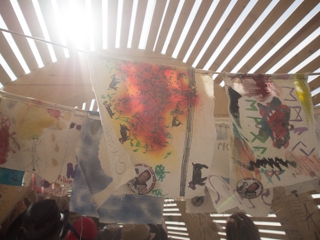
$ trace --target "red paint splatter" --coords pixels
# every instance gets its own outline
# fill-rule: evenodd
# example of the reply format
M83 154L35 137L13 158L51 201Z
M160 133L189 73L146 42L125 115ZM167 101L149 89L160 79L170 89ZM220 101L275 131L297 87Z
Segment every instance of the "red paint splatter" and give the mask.
M129 131L124 132L124 126L122 126L121 139L122 144L129 139L131 145L136 150L141 149L145 152L155 152L163 149L169 145L168 140L174 137L170 133L173 127L179 127L186 128L187 109L188 105L197 103L198 95L197 97L196 87L189 87L189 78L193 77L188 72L171 67L153 64L124 61L120 61L116 66L117 72L116 76L112 75L112 87L114 88L109 87L109 99L108 104L113 103L110 107L115 114L112 119L120 120L122 125L125 124ZM114 89L117 88L116 95Z
M9 144L10 137L16 133L14 132L10 134L9 131L11 124L9 117L5 115L2 115L0 119L0 164L4 164L7 162L8 152L11 151L14 153L16 152L14 150L10 148L10 142Z
M60 116L60 111L59 110L51 109L47 109L47 110L50 115L51 116L57 119L58 121L60 119L61 115Z

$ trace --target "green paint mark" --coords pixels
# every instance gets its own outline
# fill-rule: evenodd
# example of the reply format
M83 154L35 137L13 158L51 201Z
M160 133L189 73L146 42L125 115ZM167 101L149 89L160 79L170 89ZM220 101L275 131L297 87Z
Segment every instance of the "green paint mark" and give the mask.
M255 103L258 101L254 100L246 100L244 101L251 102L252 102L250 105L251 108L247 108L246 110L251 111L258 111L257 106L256 108Z
M169 157L172 153L172 151L171 151L169 152L168 152L164 158L165 159Z
M256 150L262 149L261 153L259 154L264 154L267 149L266 147L253 147L254 149L258 149Z
M254 117L248 117L246 118L250 118L254 119L254 120L256 124L260 124L263 119L264 118Z
M160 165L156 165L155 169L156 181L160 181L163 182L163 180L165 177L165 173L170 173L171 172L166 172L165 169L165 168L161 163Z
M167 196L168 194L163 195L162 193L162 189L155 189L157 190L152 190L152 194L156 196Z
M269 138L268 134L264 134L260 135L258 134L256 135L252 132L250 132L254 137L251 142L252 143L256 140L258 140L263 143L265 143L268 138Z
M101 98L104 99L107 97L104 95L102 95Z

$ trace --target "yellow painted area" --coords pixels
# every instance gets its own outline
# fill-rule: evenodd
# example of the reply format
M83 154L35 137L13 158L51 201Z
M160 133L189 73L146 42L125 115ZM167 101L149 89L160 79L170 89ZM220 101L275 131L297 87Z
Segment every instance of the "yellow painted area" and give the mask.
M50 128L59 123L59 120L57 118L53 117L48 113L47 109L39 107L34 106L30 106L29 110L25 115L23 114L18 115L17 120L17 122L21 122L20 129L19 127L18 134L19 138L25 140L30 140L35 138L39 138L43 133L44 128Z
M52 165L55 166L59 165L58 164L58 161L55 159L50 160L52 161Z
M59 148L60 149L58 145L56 143L56 146L54 150L57 152L59 152Z
M313 123L312 109L311 96L309 89L307 85L307 81L304 78L304 74L296 74L293 79L294 81L296 92L298 97L301 102L302 107L304 111L306 114L307 122L311 121Z
M63 118L67 121L70 121L73 115L71 112L66 112L68 113L64 114Z

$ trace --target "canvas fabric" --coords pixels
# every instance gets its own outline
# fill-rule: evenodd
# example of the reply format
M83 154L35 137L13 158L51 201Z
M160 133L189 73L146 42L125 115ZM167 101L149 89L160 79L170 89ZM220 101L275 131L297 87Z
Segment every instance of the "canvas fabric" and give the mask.
M225 74L224 79L226 84L225 88L229 99L230 125L230 147L231 187L235 188L242 179L256 179L261 183L264 189L280 186L285 186L320 178L320 163L318 153L318 146L315 134L313 106L305 74L281 75L253 74Z
M75 109L70 108L48 103L33 99L1 92L0 113L0 141L1 145L0 158L0 166L7 168L34 173L38 174L50 182L54 182L57 178L62 167L66 146L67 136L71 120L73 116Z
M73 192L79 191L82 192L80 199L75 199L77 195L72 195L72 209L80 209L82 215L84 213L81 206L91 203L90 211L94 208L98 215L100 222L109 223L113 223L117 222L137 224L148 223L160 224L162 220L163 198L150 196L132 195L133 194L125 195L116 191L111 174L109 161L105 141L103 135L103 130L98 112L89 112L83 122L79 138L76 149L76 155L78 160L78 164L75 181L76 188L73 187ZM78 180L78 173L82 175ZM79 179L82 179L79 185Z
M265 189L259 197L255 199L251 199L243 198L237 191L236 187L232 187L230 184L230 169L229 156L231 149L229 143L230 126L228 119L216 119L217 140L214 146L214 152L215 152L210 170L210 174L206 186L210 194L213 205L218 213L232 212L243 211L253 216L267 216L270 211L272 199L273 199L273 189Z
M184 197L189 198L204 195L204 188L213 154L212 147L215 141L214 118L213 112L214 108L213 83L211 75L203 73L196 73L194 69L183 68L109 58L103 59L90 58L90 77L99 107L103 129L115 187L120 192L128 194L134 194L127 186L127 182L136 176L134 164L145 164L154 170L156 180L155 185L147 195L171 197Z

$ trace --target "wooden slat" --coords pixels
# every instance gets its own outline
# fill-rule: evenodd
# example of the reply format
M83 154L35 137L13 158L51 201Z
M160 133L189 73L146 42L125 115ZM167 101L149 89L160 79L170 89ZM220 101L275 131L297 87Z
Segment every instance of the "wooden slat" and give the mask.
M211 17L206 26L202 34L194 48L190 56L187 61L188 64L192 65L194 61L198 55L204 45L211 34L214 28L218 22L230 2L231 1L220 1Z
M318 78L312 79L314 80L310 82L309 85L310 91L312 91L320 87L320 76L316 77Z
M199 62L197 66L197 68L198 68L202 69L208 61L211 56L230 29L246 6L248 4L249 0L239 0L232 10L222 25L216 36L213 40L209 46L207 50Z
M179 18L176 25L169 44L167 50L165 54L168 56L172 56L172 54L174 50L179 39L183 29L188 19L188 18L193 6L194 6L195 0L186 0L181 11Z
M6 72L3 68L1 64L0 67L0 80L1 84L5 87L7 84L11 82L11 79L10 78Z
M23 34L23 31L17 18L15 13L9 0L5 0L1 1L0 13L2 16L9 30ZM22 55L27 63L28 66L31 71L39 68L38 67L38 66L26 38L21 36L13 35L13 37Z
M308 12L312 10L312 8L316 5L316 1L304 1L296 10L280 27L269 39L241 69L242 72L246 72L250 70L261 58L261 56L265 56L288 32L298 24L301 19L303 19ZM270 63L276 60L273 56L270 60L260 67L256 72L265 72L267 71L274 65ZM305 33L301 35L297 34L291 39L297 44L298 37L301 41L301 37L305 38L307 33L307 32L311 31L310 22L304 29ZM292 44L289 48L289 44L284 46L277 52L282 56L294 48ZM300 34L302 33L303 29L302 31L301 29ZM276 56L280 57L279 55Z
M121 31L120 48L125 48L127 47L128 39L130 28L130 24L132 13L133 1L131 0L124 0L123 3L122 23Z
M158 31L164 11L164 10L167 0L162 0L164 1L156 1L155 11L153 17L152 22L150 28L150 30L146 47L146 51L152 51L154 46Z
M261 14L269 4L272 1L270 0L266 1L258 1L252 10L248 15L239 28L234 34L232 38L231 38L229 42L221 52L215 61L210 68L210 70L216 71L231 52L240 41L247 32L259 17Z
M11 48L6 39L2 33L0 33L0 52L7 63L18 79L18 77L20 77L25 74L25 73L19 62Z
M180 1L176 0L178 1L170 1L162 26L158 39L157 44L155 50L157 52L161 52L163 46L167 36L169 30L175 13L178 5Z
M311 73L318 69L320 66L320 56L316 58L311 62L304 67L299 70L298 72L300 73L304 73L308 72Z
M208 0L206 1L202 1L198 11L193 22L187 35L184 41L178 54L177 59L183 60L183 59L187 52L196 34L202 23L204 18L212 3L212 0Z
M320 93L316 94L316 95L312 97L312 101L314 106L320 103Z
M36 13L33 5L31 1L32 0L19 0L19 4L22 12L24 16L32 36L44 39L44 36L41 29L40 24L36 15ZM35 41L37 47L40 55L44 64L47 64L52 62L47 45L41 42L37 41Z
M320 36L318 36L318 37L311 42L311 43L298 53L290 60L285 64L277 70L277 72L284 73L288 72L311 55L316 51L319 49L320 43Z
M93 0L91 1L92 7L92 15L93 21L94 27L93 25L94 39L94 43L95 51L98 52L102 51L103 44L102 43L102 31L103 33L102 24L102 4L101 0Z
M280 1L277 5L270 13L246 42L243 46L229 63L225 68L224 71L229 72L234 68L237 64L250 50L259 40L265 33L277 20L287 9L291 4L292 4L293 0L289 0L285 1ZM239 72L243 72L242 68ZM256 63L258 62L257 60Z
M139 43L141 35L141 33L145 16L147 4L149 2L146 0L139 0L135 23L133 35L132 44L132 48L138 48Z
M115 48L116 34L117 20L118 2L119 1L108 1L108 49L112 49Z

